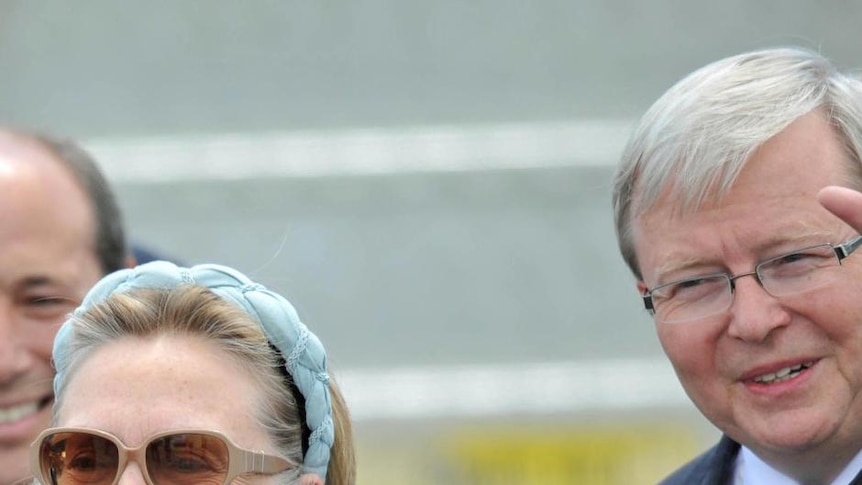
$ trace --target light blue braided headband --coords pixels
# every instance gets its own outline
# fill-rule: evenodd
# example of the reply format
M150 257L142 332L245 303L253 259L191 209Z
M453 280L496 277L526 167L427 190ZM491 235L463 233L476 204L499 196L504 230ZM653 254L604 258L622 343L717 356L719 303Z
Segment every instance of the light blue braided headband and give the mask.
M295 309L285 298L252 281L240 272L228 267L212 264L197 265L190 268L179 267L169 262L155 261L130 269L119 270L103 278L88 293L74 314L79 315L114 294L136 289L172 289L184 284L200 285L207 288L222 298L239 307L258 321L270 341L283 354L287 369L305 400L306 422L311 433L308 442L308 449L303 462L303 473L316 473L325 481L334 433L325 350L317 337L301 322ZM73 320L69 319L60 329L54 341L53 356L56 369L65 369L68 358L68 343L73 331ZM58 373L54 380L54 390L56 395L62 376Z

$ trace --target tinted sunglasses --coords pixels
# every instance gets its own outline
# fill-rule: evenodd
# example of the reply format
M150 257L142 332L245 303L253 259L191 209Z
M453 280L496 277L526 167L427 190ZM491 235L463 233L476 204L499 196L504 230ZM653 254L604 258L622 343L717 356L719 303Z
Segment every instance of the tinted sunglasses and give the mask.
M42 432L31 446L31 470L40 482L47 485L73 485L82 484L115 485L130 459L138 464L148 485L198 485L202 484L227 485L238 476L249 473L270 475L282 472L297 465L286 459L240 448L220 432L197 430L175 430L154 434L138 447L129 448L116 437L103 431L83 428L51 428Z

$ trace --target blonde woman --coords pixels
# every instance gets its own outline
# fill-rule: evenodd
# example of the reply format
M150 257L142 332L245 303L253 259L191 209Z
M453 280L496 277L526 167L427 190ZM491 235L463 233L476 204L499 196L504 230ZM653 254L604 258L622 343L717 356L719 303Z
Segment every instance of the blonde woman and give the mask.
M255 484L354 485L355 471L351 427L346 406L334 381L329 377L323 345L299 319L290 302L230 268L211 264L182 268L166 262L154 262L102 278L58 333L53 352L56 367L53 427L43 432L31 447L31 468L38 482L45 485L147 483L151 485L251 483Z

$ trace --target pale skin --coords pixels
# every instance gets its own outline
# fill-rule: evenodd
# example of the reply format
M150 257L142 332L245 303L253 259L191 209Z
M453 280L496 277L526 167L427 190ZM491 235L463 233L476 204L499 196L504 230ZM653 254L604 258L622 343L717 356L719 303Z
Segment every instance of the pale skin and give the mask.
M160 335L148 338L126 337L105 345L89 356L72 377L60 405L57 426L93 428L109 432L129 446L137 446L146 438L158 432L174 429L199 429L221 431L242 448L278 455L269 435L258 419L259 403L263 398L255 380L249 378L248 371L234 362L212 343L196 336ZM140 464L130 462L120 476L118 485L145 484ZM248 475L237 478L235 482L264 485L276 483L273 476ZM317 474L302 474L299 485L323 485L323 480Z
M157 336L152 338L127 337L102 346L87 358L71 380L62 400L57 426L88 427L110 432L129 446L137 446L147 437L159 432L174 429L199 429L220 431L241 447L277 455L268 433L258 422L256 413L261 395L248 373L213 344L195 336ZM119 479L118 485L145 484L139 463L129 462ZM275 484L273 476L253 476L239 478L241 483Z
M804 483L829 483L862 447L862 300L862 259L855 253L842 263L840 282L796 297L776 298L765 292L751 276L738 279L732 307L720 315L682 324L656 324L659 339L688 395L710 421L774 467ZM643 276L638 291L685 277L721 271L737 274L750 272L759 261L809 245L844 242L862 230L862 193L836 186L848 184L850 161L841 143L818 111L802 117L761 147L751 158L733 188L720 202L712 201L693 214L680 215L673 212L673 200L666 197L634 221L635 247ZM754 378L800 364L811 366L786 381L770 384L756 383Z
M87 198L70 173L39 146L13 135L0 131L0 485L9 485L29 476L27 460L30 442L50 421L52 367L50 362L53 339L66 314L73 309L102 274L95 250L95 219Z

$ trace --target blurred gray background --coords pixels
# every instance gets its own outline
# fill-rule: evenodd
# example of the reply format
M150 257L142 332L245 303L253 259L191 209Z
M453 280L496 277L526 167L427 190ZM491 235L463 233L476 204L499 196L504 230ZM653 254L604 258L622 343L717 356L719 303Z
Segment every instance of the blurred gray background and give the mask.
M820 50L842 67L862 68L862 3L849 1L553 1L401 2L380 0L139 2L94 0L84 2L0 0L0 114L2 122L75 137L95 153L116 186L134 242L182 263L217 262L235 266L292 299L307 323L324 340L358 420L362 483L532 483L540 478L504 481L484 476L475 449L502 442L497 434L519 423L533 431L515 442L548 442L542 422L565 423L569 441L593 450L580 471L568 470L570 481L650 483L714 437L678 387L616 249L609 202L613 166L630 127L655 98L683 75L710 61L753 48L793 44ZM642 455L619 454L620 446L636 447L612 423L650 424L682 424L670 461L618 478L578 474L614 454L648 462ZM593 445L604 438L618 444L603 456ZM571 445L559 458L572 464Z

